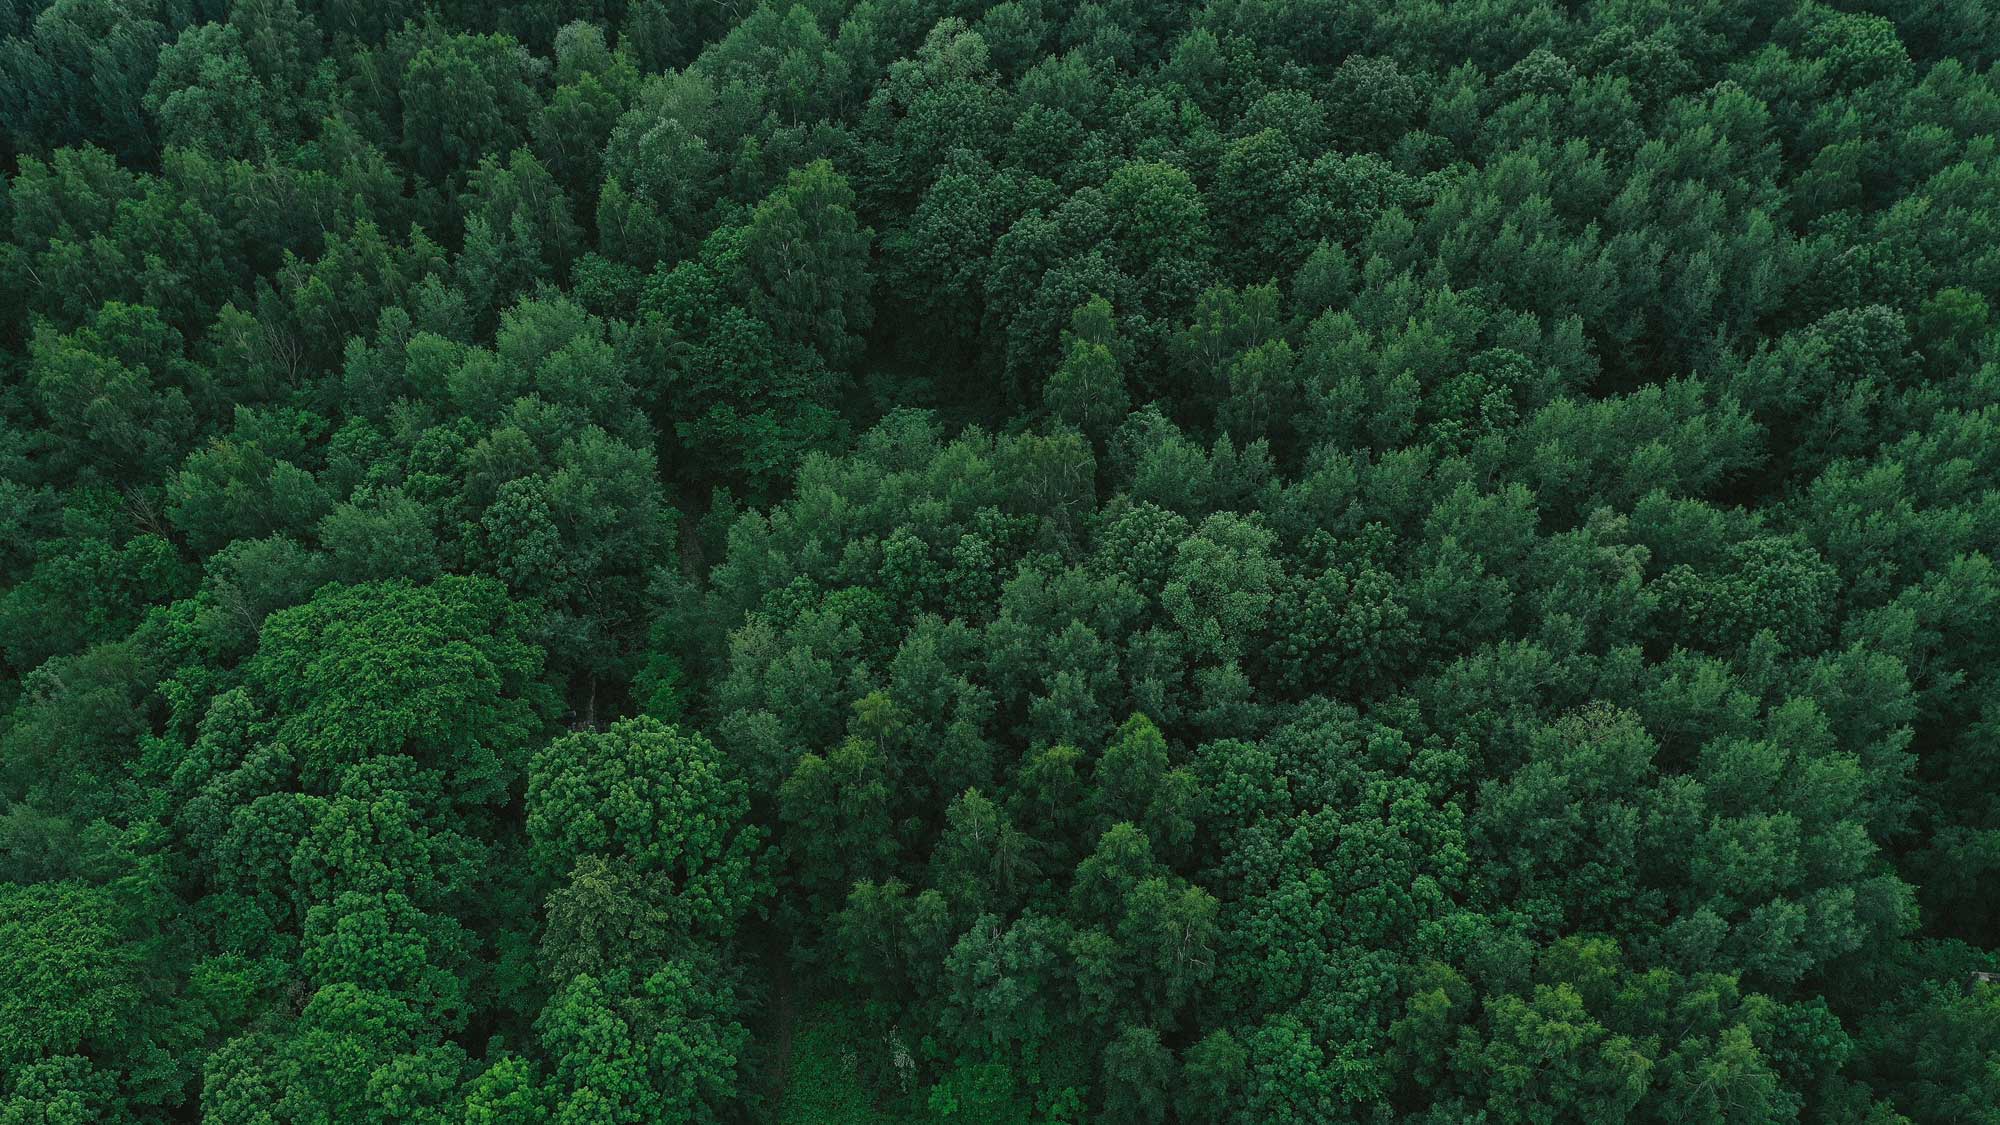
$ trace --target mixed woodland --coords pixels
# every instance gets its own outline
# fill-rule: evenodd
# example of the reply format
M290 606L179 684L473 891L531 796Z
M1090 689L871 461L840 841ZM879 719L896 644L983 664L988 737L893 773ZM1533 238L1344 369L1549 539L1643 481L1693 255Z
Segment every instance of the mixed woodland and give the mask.
M2000 10L1984 0L428 0L0 0L0 1125L470 1125L1968 1123L2000 1123Z

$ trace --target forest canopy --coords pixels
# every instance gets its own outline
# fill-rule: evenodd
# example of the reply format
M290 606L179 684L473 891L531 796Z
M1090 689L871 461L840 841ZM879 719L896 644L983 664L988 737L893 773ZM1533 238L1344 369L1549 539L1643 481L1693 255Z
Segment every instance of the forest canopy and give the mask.
M738 0L0 0L0 1125L344 1125L1641 1123L2000 1123L2000 10L1982 0Z

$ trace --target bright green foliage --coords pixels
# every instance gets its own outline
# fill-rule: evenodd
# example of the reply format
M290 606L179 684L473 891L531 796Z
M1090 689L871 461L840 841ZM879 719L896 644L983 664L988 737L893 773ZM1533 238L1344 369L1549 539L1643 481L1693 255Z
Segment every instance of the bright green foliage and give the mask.
M443 770L454 798L485 802L501 797L526 766L525 748L543 731L540 653L518 638L516 614L499 585L490 580L445 577L425 587L394 583L328 588L306 605L273 615L265 623L256 656L245 664L245 680L279 719L272 735L296 753L307 783L324 786L343 769L372 755L406 754L422 766Z
M601 734L580 733L554 740L536 753L528 776L526 825L532 856L540 871L559 876L586 854L621 858L640 870L668 876L676 911L691 930L728 937L760 892L758 853L760 832L746 823L749 806L747 786L727 768L714 746L705 738L645 717L619 722Z
M0 993L0 1025L7 1029L0 1041L0 1062L9 1072L43 1056L73 1055L86 1049L111 1053L127 1034L139 996L132 953L113 928L112 902L100 890L72 883L43 883L0 887Z
M532 1065L518 1057L501 1058L467 1085L462 1120L468 1125L542 1125L549 1120L548 1099Z
M727 1018L735 1000L726 985L685 962L673 961L637 981L619 973L602 982L586 975L575 978L552 998L536 1025L542 1044L559 1062L550 1079L557 1095L551 1121L563 1125L597 1122L626 1125L665 1120L711 1123L719 1120L735 1095L738 1060L748 1041L744 1028Z

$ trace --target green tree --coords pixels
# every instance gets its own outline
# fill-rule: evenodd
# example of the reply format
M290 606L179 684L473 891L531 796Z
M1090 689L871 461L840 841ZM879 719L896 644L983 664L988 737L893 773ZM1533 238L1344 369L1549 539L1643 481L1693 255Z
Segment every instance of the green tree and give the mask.
M694 965L676 961L637 981L615 975L604 982L580 975L554 996L536 1024L540 1040L557 1062L550 1079L556 1094L552 1120L559 1123L595 1121L633 1123L669 1119L718 1123L736 1093L741 1056L748 1043L748 1032L731 1018L731 991Z
M425 586L396 582L323 588L309 603L271 615L264 624L257 653L245 666L245 682L279 720L276 735L299 755L301 776L310 785L327 788L345 768L379 754L407 754L424 766L441 771L452 799L478 803L501 801L527 770L529 748L546 730L552 701L541 679L542 653L521 638L519 612L493 580L445 576Z
M668 875L676 907L691 932L728 938L764 891L759 830L748 824L749 791L707 739L645 717L618 722L602 733L580 733L557 739L536 753L529 771L527 828L534 862L543 873L561 877L584 855L624 858L641 870Z

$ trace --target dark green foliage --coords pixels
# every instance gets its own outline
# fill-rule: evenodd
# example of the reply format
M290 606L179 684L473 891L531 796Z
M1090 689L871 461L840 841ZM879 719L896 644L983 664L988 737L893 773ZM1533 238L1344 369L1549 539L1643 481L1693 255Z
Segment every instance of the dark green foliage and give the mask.
M0 5L0 1122L740 1123L1995 1122L2000 1088L2000 16L1976 0L1108 2L25 0Z

